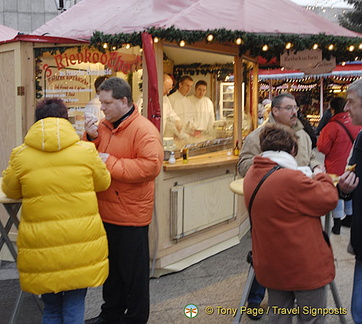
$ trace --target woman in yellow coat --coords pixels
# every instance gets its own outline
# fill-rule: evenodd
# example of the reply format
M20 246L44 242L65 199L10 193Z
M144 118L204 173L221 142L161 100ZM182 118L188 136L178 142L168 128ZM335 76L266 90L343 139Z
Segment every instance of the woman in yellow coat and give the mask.
M22 199L22 209L17 242L18 250L18 258L17 262L20 278L21 289L34 294L41 294L44 302L43 324L57 323L70 324L84 323L84 304L87 287L94 287L102 285L108 275L108 251L106 234L98 210L96 192L106 190L110 184L110 175L95 148L94 144L81 141L68 120L67 108L61 99L44 99L39 103L35 112L36 122L29 130L22 145L13 149L8 167L3 173L2 189L7 196L14 199Z

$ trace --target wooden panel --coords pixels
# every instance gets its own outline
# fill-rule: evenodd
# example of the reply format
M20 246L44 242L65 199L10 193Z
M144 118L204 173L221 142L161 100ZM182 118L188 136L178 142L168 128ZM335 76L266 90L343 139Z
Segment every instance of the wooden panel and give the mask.
M0 84L2 85L0 88L0 109L1 113L0 126L0 170L4 170L6 168L12 148L16 146L16 110L15 99L16 101L15 92L15 80L14 51L9 51L0 53Z

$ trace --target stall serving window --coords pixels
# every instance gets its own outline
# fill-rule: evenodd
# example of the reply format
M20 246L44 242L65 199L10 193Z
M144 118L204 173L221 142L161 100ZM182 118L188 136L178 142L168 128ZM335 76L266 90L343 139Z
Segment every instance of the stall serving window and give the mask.
M189 156L233 148L235 141L233 134L234 128L234 81L227 81L234 72L234 56L198 50L165 45L163 48L164 52L164 73L169 74L173 79L173 88L168 95L168 99L174 114L174 118L163 118L164 126L163 138L165 151L172 151L179 152L184 148L188 148ZM175 127L175 120L179 120L182 126L180 130ZM163 115L167 113L164 99Z

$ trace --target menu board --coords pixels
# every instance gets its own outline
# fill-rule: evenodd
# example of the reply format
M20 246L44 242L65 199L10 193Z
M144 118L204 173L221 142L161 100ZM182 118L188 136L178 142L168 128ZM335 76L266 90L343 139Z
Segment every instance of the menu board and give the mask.
M80 47L71 47L60 53L60 51L44 52L37 60L38 64L37 69L39 71L38 75L39 91L38 98L61 98L65 103L69 109L69 119L80 136L84 130L84 108L96 95L96 89L94 89L94 83L97 78L103 76L109 77L116 76L125 78L127 74L135 72L141 68L142 59L139 53L139 48L133 48L130 50L109 51L104 53L86 46Z

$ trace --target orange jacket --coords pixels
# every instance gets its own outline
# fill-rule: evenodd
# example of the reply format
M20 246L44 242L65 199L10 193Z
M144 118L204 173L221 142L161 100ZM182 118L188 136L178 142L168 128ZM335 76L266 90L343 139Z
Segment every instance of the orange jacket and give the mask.
M99 134L98 138L93 141L99 152L111 154L106 161L106 165L111 174L111 184L108 190L98 194L99 209L103 222L125 226L146 226L151 222L154 202L154 180L160 172L163 161L164 154L159 132L153 124L136 110L127 118L121 122L117 128L113 130L113 124L103 119L99 124L98 132Z
M313 180L297 170L283 168L271 174L261 186L255 197L251 212L252 224L252 240L253 264L257 280L264 286L271 289L284 291L309 290L320 288L331 282L334 278L335 274L333 253L331 248L324 239L320 217L336 207L338 196L337 190L334 186L330 177L322 173L317 175ZM245 205L249 206L250 198L255 188L261 179L276 163L267 158L256 156L253 165L248 171L244 180L244 191Z

